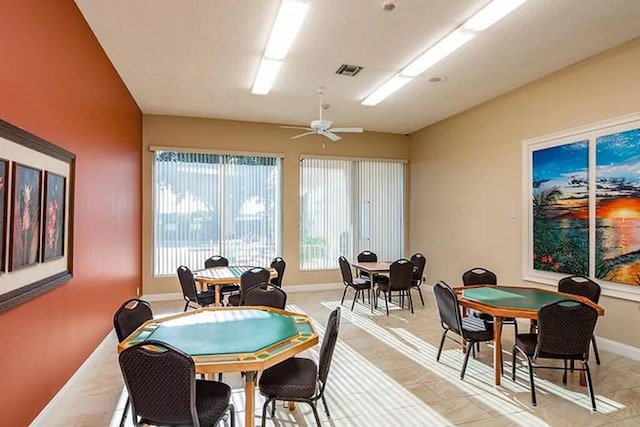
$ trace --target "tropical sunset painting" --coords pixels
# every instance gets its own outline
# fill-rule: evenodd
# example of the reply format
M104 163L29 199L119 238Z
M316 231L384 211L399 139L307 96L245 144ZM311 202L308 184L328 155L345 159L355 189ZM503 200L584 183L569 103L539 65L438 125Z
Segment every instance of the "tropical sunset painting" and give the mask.
M600 260L597 264L596 273L597 278L619 283L633 285L640 285L640 128L598 137L596 142L596 258Z
M589 275L588 219L588 141L585 140L534 151L532 155L533 251L533 266L535 270L549 271L570 274Z

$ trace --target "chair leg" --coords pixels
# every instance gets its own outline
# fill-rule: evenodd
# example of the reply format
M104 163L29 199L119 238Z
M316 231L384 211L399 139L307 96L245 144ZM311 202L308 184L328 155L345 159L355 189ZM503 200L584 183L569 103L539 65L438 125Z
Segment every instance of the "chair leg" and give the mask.
M229 404L229 409L228 407L229 413L230 423L230 427L235 427L235 409L233 405L234 404Z
M271 410L271 416L272 418L275 417L276 404L276 400L274 398L271 402L272 405Z
M317 425L318 426L320 427L321 425L321 424L317 410L316 406L314 402L308 401L310 402L308 402L312 409Z
M595 356L597 365L600 365L601 363L597 345L595 337L595 335L592 335L592 337L591 341Z
M118 426L122 427L125 425L125 421L129 410L130 402L128 397L127 395L127 399L126 399L124 408L120 423L120 425Z
M590 370L587 361L583 361L583 367L586 373L586 378L588 389L589 395L591 400L592 406L593 411L596 411L596 405L594 393L593 389L593 385L591 379Z
M322 399L323 405L325 409L325 412L328 418L330 418L331 417L327 403L325 398L324 393L323 393L321 397Z
M344 301L348 287L346 285L343 292L342 300L341 301L341 306L344 302Z
M441 354L448 329L444 329L440 342L437 354L436 361L439 361Z
M269 403L269 402L268 398L263 405L262 412L261 423L261 427L265 427L266 425L267 408Z
M358 290L357 289L353 299L351 309L352 312L354 307L354 306L357 299L359 295L360 291Z
M533 373L533 369L531 360L527 355L527 362L529 371L529 375L531 390L532 405L537 407L534 378Z
M469 357L474 345L474 341L468 341L467 344L466 348L466 352L461 372L460 377L461 380L463 380L468 362Z
M423 306L425 305L424 302L423 296L421 291L421 287L419 286L416 287L419 293L420 299Z
M516 346L514 345L512 349L512 381L516 382Z
M567 383L567 360L563 360L563 374L562 381L565 386Z
M414 312L412 298L411 296L410 289L407 289L406 292L407 292L408 300L412 315Z
M385 293L385 299L384 297L385 301L386 311L387 316L389 315L388 300L387 296ZM392 293L388 292L389 295Z
M188 308L189 304L189 301L186 302L186 303L183 311L186 312Z

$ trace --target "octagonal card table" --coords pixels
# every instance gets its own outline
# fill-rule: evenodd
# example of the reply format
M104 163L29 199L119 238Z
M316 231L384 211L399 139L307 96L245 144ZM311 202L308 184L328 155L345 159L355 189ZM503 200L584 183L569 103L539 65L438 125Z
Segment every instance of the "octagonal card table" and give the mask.
M245 426L254 427L256 373L312 347L318 343L318 336L306 315L273 308L261 307L220 307L218 308L203 308L146 322L126 339L118 345L118 352L128 347L146 340L156 340L165 342L180 349L191 356L195 363L197 373L210 374L221 372L243 372L245 380Z
M563 300L570 299L582 302L595 308L600 316L604 315L604 309L585 297L545 289L510 286L479 285L454 288L461 306L479 311L493 316L494 338L494 371L495 385L501 385L502 346L501 341L502 322L506 318L514 318L537 319L539 310L543 305ZM584 371L582 371L580 380L582 385L586 385L584 378Z

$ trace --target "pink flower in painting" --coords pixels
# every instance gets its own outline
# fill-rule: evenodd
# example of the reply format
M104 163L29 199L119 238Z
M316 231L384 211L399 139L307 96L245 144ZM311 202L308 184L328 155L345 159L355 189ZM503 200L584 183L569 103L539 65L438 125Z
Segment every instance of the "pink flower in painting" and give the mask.
M54 201L50 202L47 208L47 216L48 218L46 226L46 244L49 249L53 249L56 240L55 235L56 231L57 219L59 207L57 200L52 200Z
M4 177L0 177L0 190L1 192L4 186Z
M23 208L21 226L21 230L24 231L29 230L31 225L30 204L31 194L33 187L25 184L21 189L23 198Z

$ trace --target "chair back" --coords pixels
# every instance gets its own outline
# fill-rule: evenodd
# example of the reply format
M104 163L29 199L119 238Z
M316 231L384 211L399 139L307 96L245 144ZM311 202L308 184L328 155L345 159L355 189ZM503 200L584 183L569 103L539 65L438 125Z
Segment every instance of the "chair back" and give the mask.
M480 267L475 267L463 273L462 278L464 286L475 285L497 285L497 279L496 274L484 268Z
M185 301L190 301L197 302L197 289L196 284L193 273L188 267L182 265L177 268L177 273Z
M557 290L561 292L585 297L597 304L598 304L601 292L601 288L599 284L583 276L574 275L576 276L565 277L559 280Z
M150 304L144 300L132 298L126 301L121 305L115 313L113 319L114 328L119 342L121 342L126 338L145 322L153 318L153 313Z
M119 363L129 395L136 426L140 416L145 424L171 425L178 424L199 425L195 402L196 385L195 376L195 365L191 357L179 350L165 343L157 341L144 341L122 351L119 356Z
M339 256L339 264L344 285L349 286L353 284L353 277L351 267L349 261L343 256Z
M340 306L331 312L328 320L320 350L319 357L318 377L323 387L325 386L330 368L333 355L338 336L340 323Z
M568 299L548 304L540 308L538 315L538 337L537 344L534 354L534 360L537 356L564 359L583 359L586 355L594 331L598 316L596 309L584 303Z
M438 311L442 327L458 334L458 335L462 335L462 318L457 297L454 291L444 282L444 281L440 281L431 286Z
M223 267L229 265L229 263L228 259L222 256L218 255L214 255L205 260L204 267L205 268Z
M366 251L363 251L357 255L357 261L360 262L377 262L378 260L377 255L369 250L364 250Z
M264 306L282 309L285 309L286 305L287 295L285 291L280 288L267 283L262 283L250 289L246 292L245 299L245 306Z
M269 271L264 268L260 267L254 267L249 270L245 271L240 278L240 301L239 305L245 305L246 293L252 288L269 281L270 274Z
M426 264L426 259L423 254L419 253L415 253L417 254L412 255L410 259L411 262L414 266L412 277L412 284L419 284L422 282L422 278L424 273L424 269Z
M283 282L283 278L286 266L286 263L282 257L277 257L272 260L270 267L276 270L278 277L271 279L271 284L275 286L281 287Z
M407 289L411 288L414 266L415 265L406 259L400 259L390 264L389 275L389 290L393 291Z

